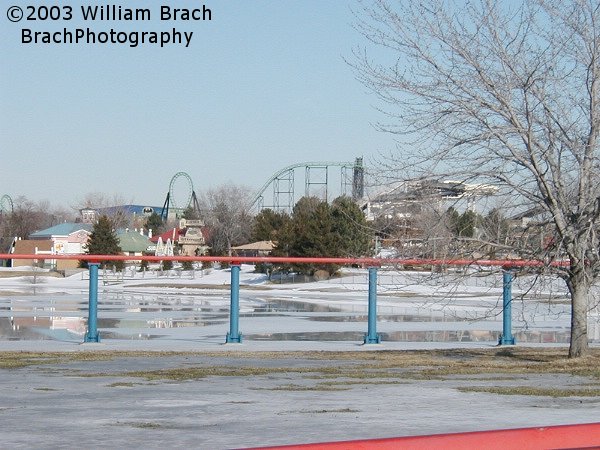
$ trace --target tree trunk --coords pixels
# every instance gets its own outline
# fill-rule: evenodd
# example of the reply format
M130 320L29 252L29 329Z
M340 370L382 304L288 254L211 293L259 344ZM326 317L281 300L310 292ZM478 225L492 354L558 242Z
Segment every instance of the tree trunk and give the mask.
M582 357L588 354L588 335L587 330L588 296L590 286L584 271L572 267L573 272L567 283L571 297L571 305L572 309L571 316L571 333L569 353L570 358Z

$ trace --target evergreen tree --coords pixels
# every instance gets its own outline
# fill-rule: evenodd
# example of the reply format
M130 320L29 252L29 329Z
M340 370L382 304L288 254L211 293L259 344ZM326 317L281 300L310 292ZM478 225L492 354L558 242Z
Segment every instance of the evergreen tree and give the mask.
M460 237L472 238L475 234L475 230L482 218L474 211L468 210L460 214L452 207L449 207L446 213L451 231L455 236Z
M364 216L356 204L350 199L346 197L341 197L335 200L331 206L326 202L313 197L304 197L295 205L292 216L291 221L278 232L278 242L273 254L279 256L285 255L303 257L334 257L363 256L369 253L372 235L368 233ZM327 270L330 275L335 273L340 269L338 265L300 264L292 266L294 270L300 273L312 274L317 270Z
M148 270L149 269L149 265L147 260L142 260L140 266L139 272L143 272Z
M455 208L451 206L447 210L445 214L445 221L443 222L449 230L451 232L455 235L460 235L460 214Z
M251 235L251 241L272 241L277 242L279 233L291 222L290 216L284 212L277 212L270 209L264 209L259 214L254 217Z
M293 235L290 247L290 255L302 257L334 257L339 256L338 250L333 232L333 222L331 214L331 209L327 202L322 202L317 200L313 205L312 201L301 207L294 216L293 221ZM300 264L294 266L294 270L298 272L312 274L317 270L326 270L329 274L333 274L339 270L339 266L326 264ZM307 208L303 209L305 205Z
M333 221L332 228L336 242L337 254L343 257L359 257L369 255L372 248L372 234L368 228L365 216L359 207L350 197L342 196L333 201L331 210L332 220Z
M106 215L102 215L94 226L91 234L86 245L86 254L93 255L118 255L123 253L119 245L119 240L113 228L113 225L110 219ZM124 265L124 261L101 261L102 268L114 266L119 270L123 269ZM82 267L87 267L86 263L82 262Z
M153 232L153 235L158 235L165 231L164 228L164 223L161 217L158 213L154 212L147 218L144 228L145 228L147 233L150 228Z
M466 237L471 238L475 237L475 230L477 226L480 221L479 215L475 212L471 210L468 210L461 214L458 223L458 235L461 237Z

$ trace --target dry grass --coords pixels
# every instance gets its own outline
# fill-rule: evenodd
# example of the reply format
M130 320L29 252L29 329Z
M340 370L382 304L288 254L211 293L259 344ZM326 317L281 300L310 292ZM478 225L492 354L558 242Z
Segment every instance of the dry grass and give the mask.
M169 428L170 427L166 427L162 424L153 422L118 422L114 425L121 426L131 427L135 428L148 429Z
M189 355L191 353L179 352L139 352L129 351L125 352L117 351L99 351L95 352L91 351L73 352L8 352L0 352L0 369L15 369L29 366L54 364L57 365L80 361L105 361L120 358L147 358Z
M305 414L319 414L340 413L358 413L361 411L360 410L348 408L342 408L340 409L331 409L309 410L303 410L299 411L300 413Z
M0 354L0 369L15 369L34 365L53 364L60 363L60 357L52 354L44 353L20 352L4 352Z
M106 386L109 387L133 387L140 384L141 383L125 382L116 382L108 385Z
M260 367L245 367L223 366L203 366L201 367L185 367L168 369L137 371L130 371L117 374L112 374L109 376L123 376L144 378L149 381L158 380L181 381L196 380L212 376L215 377L243 377L267 375L276 373L295 372L299 370L294 369L275 367L266 368Z
M523 386L497 387L499 386L474 386L470 387L460 387L456 388L461 392L492 393L502 395L515 395L538 396L543 396L556 398L567 397L596 397L600 396L600 388L546 388Z
M319 383L312 386L293 384L287 384L278 386L271 388L256 388L253 390L262 390L285 391L340 391L349 390L351 387L341 387L323 383Z
M55 366L74 362L103 361L121 358L152 358L185 357L185 363L180 360L162 362L166 368L151 370L138 370L115 373L93 373L83 370L76 375L92 377L102 376L140 378L150 381L184 382L211 377L282 377L286 374L306 380L328 380L314 385L283 385L274 389L289 390L330 390L351 389L353 385L370 384L399 384L418 380L465 381L487 383L487 386L456 387L464 392L485 392L507 395L540 395L554 397L577 396L593 397L600 396L600 388L592 383L600 379L600 349L592 349L587 357L568 360L566 348L509 348L432 350L424 351L299 352L219 352L205 353L183 352L139 352L87 351L67 353L0 352L0 369L10 370L34 365L47 366L51 364ZM582 382L592 384L575 386L536 388L514 385L527 377L542 374L563 374L583 377ZM230 365L210 364L213 358L226 359ZM134 385L126 380L109 385L113 387ZM272 366L264 364L257 365L250 359L271 361ZM510 383L514 386L493 386L495 381ZM195 360L203 363L196 365Z
M507 349L459 349L415 351L331 352L208 352L204 353L188 352L91 351L73 352L0 352L0 369L10 369L34 365L63 364L78 361L101 361L119 358L132 358L199 357L208 361L214 357L238 360L235 368L214 366L205 368L169 369L154 372L153 377L194 378L208 376L247 376L283 372L314 372L339 376L342 371L352 377L369 377L376 375L387 378L412 374L435 376L486 374L551 373L565 373L600 378L600 349L591 349L589 356L568 360L566 349L514 348ZM255 367L244 367L244 361L248 359L257 359L279 361L292 360L307 360L332 361L317 368ZM185 370L191 371L189 375L184 374Z
M400 377L439 378L456 375L564 373L600 378L600 349L591 349L589 356L569 360L566 349L512 348L510 349L462 349L415 351L391 351L344 353L335 353L329 352L311 355L310 359L329 359L337 362L352 361L360 364L356 367L365 370L370 370L374 373L387 368L385 377L390 375L389 369L395 369ZM335 372L338 368L330 367L329 372Z

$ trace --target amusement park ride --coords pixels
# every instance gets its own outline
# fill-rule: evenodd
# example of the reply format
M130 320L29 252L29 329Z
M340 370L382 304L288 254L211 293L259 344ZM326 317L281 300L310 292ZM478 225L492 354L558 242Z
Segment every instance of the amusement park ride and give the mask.
M315 191L327 201L334 191L339 195L348 195L357 201L364 196L364 170L362 158L356 158L354 162L337 162L333 161L311 162L306 162L290 165L274 173L252 197L250 207L258 211L268 208L280 211L290 212L298 199L295 194L299 193L296 182L301 180L303 171L304 188L302 195L306 196L315 195ZM178 172L172 177L167 195L162 210L161 217L164 221L171 216L180 217L185 210L191 207L200 216L200 208L190 175L184 172ZM330 177L330 170L333 166L340 169L339 177ZM265 197L270 187L272 192L272 202L266 202ZM339 190L334 188L334 179L339 182ZM300 171L300 177L296 173Z
M178 172L172 177L167 195L164 202L161 215L162 220L166 222L170 211L174 211L176 216L180 218L184 211L191 206L198 215L200 213L200 209L197 197L193 187L193 183L190 175L184 172ZM180 198L184 198L187 199L178 205L175 200L176 194L180 194Z
M5 194L0 199L0 214L8 213L12 213L13 211L14 205L13 207L13 202L10 196Z
M365 170L362 157L358 157L352 162L326 161L297 163L284 167L273 174L252 197L248 207L257 213L266 208L290 213L300 196L316 196L327 201L331 200L334 196L345 195L356 201L365 201ZM191 177L187 172L177 172L171 179L166 197L160 215L165 223L168 219L181 219L185 210L191 208L197 217L203 217ZM494 195L497 191L496 187L484 185L469 185L462 182L428 181L429 190L433 189L440 194L441 198L467 198L471 205L476 197ZM423 191L423 180L418 187L405 183L402 189L395 188L391 191L378 194L369 200L373 208L378 207L377 202L392 203L400 196L405 202L407 196ZM13 212L13 200L7 195L3 195L0 200L0 214ZM339 174L332 174L331 168L339 168ZM412 190L406 190L406 186L412 186ZM148 208L149 212L160 208ZM304 189L300 186L303 181ZM434 187L431 183L437 183Z
M410 203L421 202L425 199L436 198L442 201L449 199L466 199L470 205L479 197L493 195L498 191L494 186L480 185L470 185L460 182L429 180L406 183L387 192L380 193L369 198L365 198L365 170L362 157L358 157L352 162L341 162L329 161L296 163L283 168L274 173L254 195L248 205L249 210L259 212L267 208L277 211L291 213L300 196L315 196L327 201L341 195L346 195L357 202L369 220L384 214L396 214L395 208L400 210ZM170 180L169 188L162 209L155 207L142 207L138 205L125 205L140 208L144 216L160 211L160 216L164 223L177 223L169 231L158 237L158 241L155 247L155 256L173 256L175 245L181 255L192 256L203 255L207 249L203 232L205 213L201 210L191 177L187 172L177 172ZM9 195L3 195L0 199L0 217L13 213L13 202ZM339 168L339 175L330 176L331 168ZM194 215L183 218L185 211L191 209ZM272 201L266 202L267 192L272 192Z
M337 191L337 195L350 195L357 200L364 196L364 171L362 158L356 158L354 162L307 162L294 164L281 169L271 176L252 198L250 208L259 212L263 209L270 208L279 211L291 212L297 200L296 195L296 181L302 178L294 175L296 171L304 172L304 196L315 195L315 190L319 190L319 195L328 200L333 191ZM202 217L198 200L190 175L184 172L178 172L171 179L161 213L161 217L164 222L171 218L181 219L185 210L191 207L198 217ZM186 220L181 222L182 228L186 228L186 235L179 237L180 243L193 240L200 249L204 244L200 227L204 225L201 221L194 221ZM170 256L173 254L173 246L176 236L164 240L160 239L156 248L156 255ZM334 177L330 177L330 167L340 168L339 185L339 191L333 188L333 181ZM271 204L266 204L264 198L271 186L273 200ZM195 235L188 238L188 232Z
M353 162L307 162L294 164L283 168L271 176L252 198L251 206L259 211L268 208L278 211L291 212L297 200L296 195L296 169L304 170L304 196L314 195L315 187L324 200L328 200L331 193L332 185L330 177L330 167L336 167L340 168L339 180L340 184L339 195L347 195L357 201L364 196L364 173L363 160L360 156ZM265 195L270 185L272 189L272 203L265 203Z
M200 217L200 208L190 175L184 172L178 172L172 177L169 188L161 213L161 219L165 222L174 215L176 219L179 219L179 231L175 227L172 232L172 236L163 241L162 237L159 236L155 251L155 256L173 256L174 252L174 245L176 240L180 247L181 254L189 256L196 254L200 251L204 252L205 246L205 241L201 229L204 224L202 220L195 220L185 219L182 217L185 210L191 207L196 216ZM176 197L185 200L180 203L176 202Z

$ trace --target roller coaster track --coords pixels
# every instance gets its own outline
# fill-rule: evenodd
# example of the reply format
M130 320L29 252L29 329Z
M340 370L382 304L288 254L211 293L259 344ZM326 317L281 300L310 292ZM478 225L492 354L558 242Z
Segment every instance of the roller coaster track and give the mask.
M285 167L274 173L254 195L251 202L251 207L259 209L263 208L261 204L264 198L264 194L270 186L273 186L274 192L274 197L278 197L281 193L287 195L289 202L282 207L289 209L293 206L294 184L293 170L303 167L306 171L305 188L307 193L310 184L309 175L310 168L319 169L325 169L326 172L329 167L340 167L342 171L359 167L362 169L362 157L353 162L349 161L344 162L334 161L303 162L290 165ZM278 187L280 181L287 184L289 190L285 191L277 191ZM281 208L277 201L274 201L274 208ZM325 183L312 183L315 184L326 184L327 180ZM342 184L344 184L344 180L342 175Z
M191 206L199 214L199 207L191 176L184 172L178 172L171 179L168 192L162 209L161 216L162 220L165 221L169 218L169 210L176 211L176 214L180 214L187 208ZM179 185L183 183L186 187L184 189L185 195L177 200L186 199L181 203L176 203L175 194L175 189L177 184L177 180L180 180Z
M13 202L11 197L9 195L5 194L0 199L0 214L3 213L12 213L14 208Z

